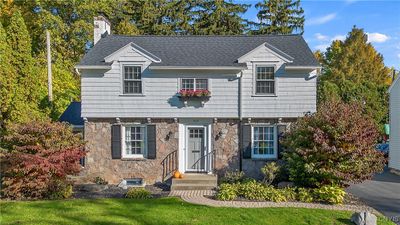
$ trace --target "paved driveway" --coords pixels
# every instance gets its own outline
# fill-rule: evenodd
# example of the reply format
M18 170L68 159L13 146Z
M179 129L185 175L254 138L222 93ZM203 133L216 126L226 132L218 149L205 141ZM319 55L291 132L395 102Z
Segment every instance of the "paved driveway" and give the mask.
M396 223L400 224L400 176L390 173L386 168L383 173L375 175L373 179L362 183L350 186L347 190L349 192L356 196L357 196L370 206L381 212L381 213L395 221Z

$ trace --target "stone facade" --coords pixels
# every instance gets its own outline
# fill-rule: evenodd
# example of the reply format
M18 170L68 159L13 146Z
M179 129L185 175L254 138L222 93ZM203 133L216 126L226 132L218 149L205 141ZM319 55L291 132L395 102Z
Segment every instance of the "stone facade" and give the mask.
M223 120L221 119L214 123L212 127L213 139L213 149L215 152L214 167L215 171L219 176L223 176L226 171L230 171L239 170L240 157L239 152L239 126L238 120Z
M111 159L111 127L113 123L112 121L105 122L104 121L90 121L85 123L85 130L84 134L86 143L86 149L88 153L86 157L86 164L82 174L86 181L93 181L95 177L100 177L112 184L117 184L126 178L143 178L147 184L151 184L162 181L163 171L162 164L162 160L170 153L178 150L178 124L171 120L152 120L151 122L156 125L156 140L157 150L156 159ZM142 121L120 121L123 122L144 122Z
M111 127L115 122L115 120L99 119L96 120L92 119L85 123L84 138L85 136L87 154L85 167L82 172L82 176L86 182L93 181L95 177L100 177L112 184L119 184L123 179L130 178L143 178L147 184L151 184L163 181L163 168L162 163L168 154L176 151L176 156L178 159L179 139L179 124L172 119L152 119L151 123L156 125L156 142L157 148L156 159L111 159ZM234 171L240 169L240 163L242 160L242 169L248 177L261 178L260 168L264 166L267 161L263 160L244 159L240 160L240 152L239 148L240 136L240 124L239 120L233 119L218 119L212 126L212 147L215 153L214 164L214 171L219 176L223 176L226 171ZM146 119L138 120L123 120L121 123L147 123ZM256 122L265 123L275 123L275 120L263 120L261 121L251 121L252 123Z

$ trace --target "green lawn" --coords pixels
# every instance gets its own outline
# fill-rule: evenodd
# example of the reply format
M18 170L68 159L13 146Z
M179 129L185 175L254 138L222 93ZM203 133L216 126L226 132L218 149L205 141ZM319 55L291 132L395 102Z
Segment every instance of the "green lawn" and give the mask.
M161 199L142 200L116 199L80 200L38 201L12 202L4 201L0 202L1 212L1 217L0 224L108 224L214 224L271 224L275 225L284 224L319 224L323 225L332 224L350 224L349 218L352 212L338 211L332 211L316 209L292 208L266 208L248 209L226 208L217 208L188 204L176 198L163 198ZM382 218L380 218L380 224L392 224Z

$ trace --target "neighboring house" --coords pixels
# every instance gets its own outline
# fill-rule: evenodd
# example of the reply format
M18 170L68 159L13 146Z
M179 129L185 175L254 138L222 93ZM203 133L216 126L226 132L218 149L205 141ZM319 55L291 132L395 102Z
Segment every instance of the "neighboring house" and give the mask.
M389 89L390 97L390 130L389 153L389 161L388 166L395 172L400 173L400 81L400 77L399 75Z
M317 87L316 70L319 64L301 35L239 36L129 36L109 35L100 39L97 35L109 32L110 25L102 16L95 19L95 40L99 40L76 67L81 75L81 92L82 116L85 120L84 135L88 152L84 173L88 178L101 177L112 183L119 183L122 179L135 178L143 179L147 184L162 181L176 168L183 173L209 173L222 175L225 171L242 170L249 176L259 177L260 169L266 161L278 159L278 136L288 124L307 113L316 111L316 91ZM190 95L192 91L206 95L199 97L189 97L180 95Z

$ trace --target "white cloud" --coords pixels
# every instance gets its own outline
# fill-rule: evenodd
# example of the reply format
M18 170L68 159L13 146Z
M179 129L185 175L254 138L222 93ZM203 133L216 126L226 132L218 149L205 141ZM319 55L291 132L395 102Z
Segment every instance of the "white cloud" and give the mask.
M330 40L333 41L337 40L344 41L346 39L346 35L336 35Z
M319 50L323 52L327 50L326 49L331 45L327 44L321 44L314 47L316 48L314 49Z
M337 14L335 13L332 13L319 17L310 18L308 21L308 25L319 25L324 24L336 18Z
M320 33L317 33L313 35L317 38L316 39L321 41L328 40L329 37Z
M400 53L399 54L398 52L397 57L400 58Z
M368 37L368 42L373 43L382 43L387 41L390 37L384 34L378 33L367 33Z

